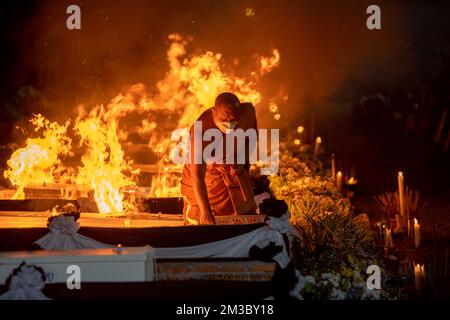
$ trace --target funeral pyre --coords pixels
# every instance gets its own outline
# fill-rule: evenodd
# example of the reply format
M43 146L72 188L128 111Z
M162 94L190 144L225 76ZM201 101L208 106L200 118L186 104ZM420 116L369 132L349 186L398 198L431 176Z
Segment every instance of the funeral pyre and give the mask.
M212 106L218 93L225 91L232 91L243 101L252 102L257 108L263 97L258 89L258 83L263 76L278 66L280 59L279 50L273 49L270 56L256 56L255 69L242 76L238 76L233 71L225 72L222 54L209 51L198 55L188 55L187 46L193 39L172 33L169 37L170 46L167 52L167 60L169 68L164 78L156 84L156 90L150 91L142 84L134 84L126 93L120 93L105 105L97 105L90 109L82 105L78 107L78 117L61 124L47 119L44 115L36 114L31 120L34 132L12 154L7 163L8 168L2 173L17 189L11 199L25 199L24 188L54 184L62 184L65 191L70 185L91 192L100 213L119 214L138 210L133 202L134 197L124 197L127 192L135 193L139 185L139 174L144 170L149 170L155 173L149 183L149 188L144 188L146 196L159 197L179 196L179 187L181 166L172 165L171 154L173 148L199 115L206 109ZM136 146L128 138L136 135L148 138L141 153L156 155L152 165L141 165L133 162L125 152ZM138 114L142 120L136 126L123 124L125 117ZM272 109L276 106L276 102L268 100Z

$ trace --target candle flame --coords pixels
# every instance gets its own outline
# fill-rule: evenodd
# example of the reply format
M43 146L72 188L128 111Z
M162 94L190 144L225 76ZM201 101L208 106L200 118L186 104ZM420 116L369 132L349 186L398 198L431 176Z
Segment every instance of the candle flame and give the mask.
M317 144L321 144L322 142L322 140L320 136L316 138L316 142Z
M352 177L348 180L348 184L357 184L357 180L353 177Z

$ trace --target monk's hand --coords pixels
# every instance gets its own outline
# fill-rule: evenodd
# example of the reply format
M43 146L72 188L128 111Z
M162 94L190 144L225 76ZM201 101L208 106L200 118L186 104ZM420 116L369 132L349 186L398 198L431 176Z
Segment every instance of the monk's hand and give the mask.
M215 225L215 220L213 214L210 212L201 212L200 217L200 221L198 222L202 225Z

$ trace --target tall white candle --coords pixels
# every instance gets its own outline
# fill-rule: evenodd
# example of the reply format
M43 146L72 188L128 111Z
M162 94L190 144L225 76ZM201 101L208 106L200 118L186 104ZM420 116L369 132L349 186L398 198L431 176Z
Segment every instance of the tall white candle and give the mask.
M342 182L343 176L341 171L338 171L337 175L336 176L336 186L338 191L341 191L342 189Z
M415 248L418 248L420 245L421 238L420 229L420 225L415 217L414 222L414 232Z
M399 198L400 214L404 219L405 215L405 211L404 194L404 177L402 172L399 172L398 175L398 182Z
M320 150L320 146L322 142L322 141L321 137L317 137L315 142L315 146L314 155L317 156L318 156Z

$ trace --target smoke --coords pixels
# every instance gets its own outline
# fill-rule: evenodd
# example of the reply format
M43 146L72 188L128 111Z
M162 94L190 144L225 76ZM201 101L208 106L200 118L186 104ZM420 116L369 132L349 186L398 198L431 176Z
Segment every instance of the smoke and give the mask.
M394 78L405 71L396 67L405 50L403 43L408 41L408 24L402 4L380 3L382 10L382 30L371 31L366 28L368 2L330 2L324 3L289 1L216 1L212 0L168 1L129 0L67 1L39 1L35 13L21 36L21 42L28 44L22 48L25 61L31 61L37 78L34 84L48 100L44 113L65 120L70 113L75 114L77 104L92 105L105 102L134 83L143 82L150 91L167 70L166 53L168 46L167 35L175 32L194 37L189 53L199 53L209 50L222 53L225 62L230 66L237 61L235 73L244 73L248 71L246 66L257 54L270 55L272 49L277 48L281 56L281 66L265 77L261 84L263 100L258 108L259 123L269 123L268 102L273 97L281 100L279 105L282 117L277 125L285 126L305 116L305 111L309 107L340 95L348 82L374 78L380 70L389 70L389 76ZM72 4L80 5L82 15L82 29L71 31L66 28L66 7ZM253 15L246 14L246 8L253 8ZM289 97L285 102L281 98L285 95Z

